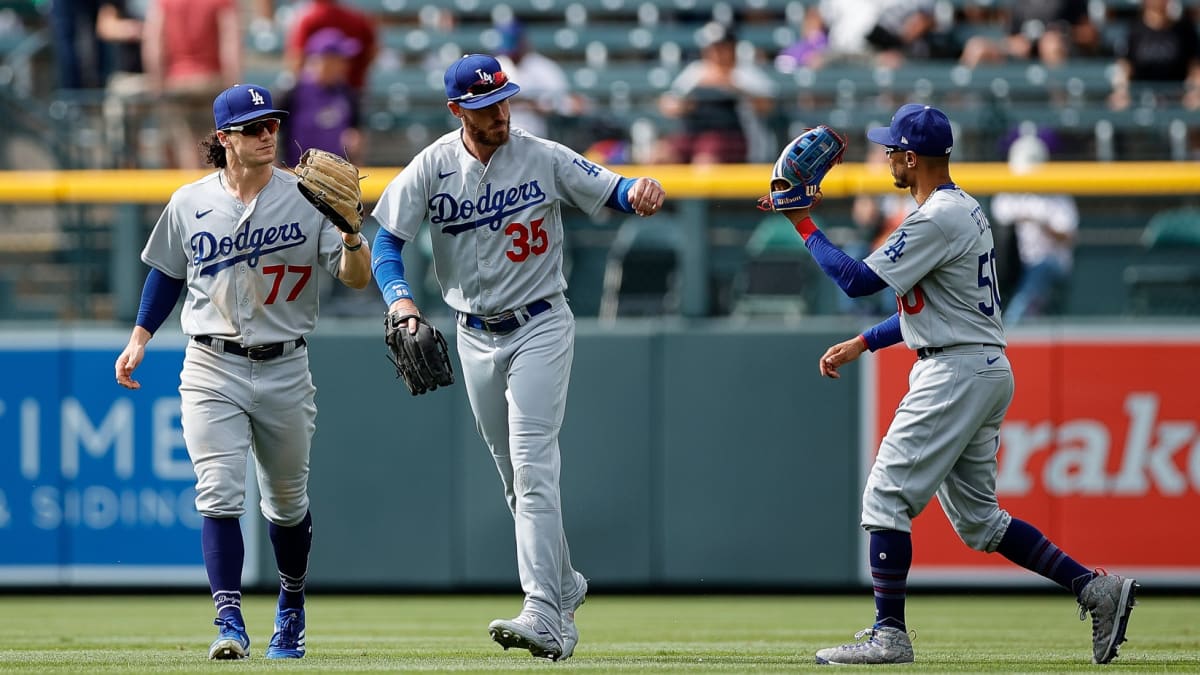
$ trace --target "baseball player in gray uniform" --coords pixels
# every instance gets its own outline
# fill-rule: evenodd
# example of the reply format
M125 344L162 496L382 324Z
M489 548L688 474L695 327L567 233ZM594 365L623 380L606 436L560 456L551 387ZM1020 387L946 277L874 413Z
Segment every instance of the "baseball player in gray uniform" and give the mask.
M241 576L245 548L238 518L243 515L248 455L254 453L263 515L267 518L281 583L275 630L265 654L269 658L301 658L305 652L304 591L312 533L307 490L311 438L315 427L316 407L304 336L316 325L321 267L352 289L370 284L370 252L358 234L343 234L299 193L296 176L274 166L277 134L285 111L274 109L268 89L243 83L220 93L213 103L215 131L206 141L209 162L218 170L176 191L157 222L141 255L150 267L132 337L114 364L118 384L133 390L140 386L131 376L145 356L145 346L187 288L181 318L183 332L190 337L180 378L181 417L184 439L196 476L196 508L203 517L201 543L220 632L208 651L211 659L238 659L249 656L250 642L241 610Z
M509 98L520 90L490 55L474 54L459 58L444 75L448 109L463 125L427 146L386 188L372 213L382 227L375 241L374 272L388 308L403 315L418 312L406 282L400 252L427 219L430 224L435 271L445 300L458 316L457 344L467 393L481 436L493 455L514 520L519 575L525 595L523 611L515 619L492 621L488 631L501 646L527 649L535 656L557 660L570 657L579 638L573 615L587 593L586 579L572 567L561 516L559 433L564 414L573 355L574 318L564 296L562 204L594 213L605 207L649 217L661 208L666 193L653 178L625 178L593 163L568 148L511 127Z
M914 656L904 617L907 575L912 561L911 523L935 495L963 542L978 551L996 552L1074 592L1083 612L1091 612L1093 624L1093 661L1107 664L1123 642L1137 587L1135 580L1084 568L1027 522L1014 518L997 504L996 477L999 430L1015 388L1007 356L991 227L978 202L952 181L949 166L953 137L950 122L938 108L910 103L899 108L888 127L872 128L867 138L884 146L896 187L908 189L918 206L877 250L860 262L836 249L810 219L808 209L785 211L820 266L852 298L891 288L897 299L897 313L860 335L829 348L818 363L821 375L838 379L838 369L862 355L903 341L919 357L910 375L910 386L879 448L864 491L861 524L869 533L870 566L876 606L875 623L859 633L857 642L816 652L818 664L885 664L911 662Z

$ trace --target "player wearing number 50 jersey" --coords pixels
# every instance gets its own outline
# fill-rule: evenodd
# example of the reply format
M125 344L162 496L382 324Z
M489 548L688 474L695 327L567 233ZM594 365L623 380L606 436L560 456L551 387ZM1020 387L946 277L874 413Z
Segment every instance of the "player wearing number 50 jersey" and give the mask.
M445 301L458 315L457 343L464 381L479 432L493 455L514 520L519 577L526 597L521 614L513 620L494 620L488 631L501 646L528 649L533 655L557 660L571 656L578 638L573 615L588 591L585 578L572 567L561 516L559 431L564 415L574 342L574 318L564 298L562 205L594 213L605 207L646 217L658 212L666 195L657 181L649 178L627 179L591 162L566 147L511 127L509 97L520 91L490 55L475 54L461 57L444 73L447 107L463 126L428 145L385 189L373 213L381 227L375 242L374 272L389 309L402 315L418 313L405 278L400 252L426 221L430 227L435 270Z
M858 642L817 651L817 662L836 664L883 664L912 662L914 656L905 621L906 582L912 558L911 522L936 495L951 524L966 545L988 553L996 552L1074 593L1083 611L1092 613L1094 662L1106 663L1114 657L1124 637L1137 586L1134 580L1086 569L1046 538L1037 528L1000 508L995 492L999 430L1015 388L1007 356L991 228L977 201L952 181L948 162L954 140L949 120L939 109L912 103L897 110L889 126L870 130L868 139L885 147L895 187L909 189L918 206L866 261L854 260L832 245L809 217L808 209L785 211L820 266L850 297L891 289L897 297L897 313L859 336L829 348L819 361L820 374L837 379L839 368L865 353L903 342L919 357L908 380L910 385L879 448L864 491L861 524L869 533L870 567L877 611L873 625L860 633Z
M213 659L240 659L249 655L250 642L241 610L241 575L244 559L244 544L238 518L243 515L248 456L253 453L261 498L281 582L275 632L265 653L268 658L301 658L305 652L304 591L312 533L307 490L311 438L315 427L316 407L304 336L315 327L321 267L350 288L365 288L370 282L370 254L359 234L343 234L302 196L294 174L274 167L277 133L287 112L274 109L268 89L243 83L220 93L213 104L216 131L207 139L208 161L218 170L176 191L155 226L141 255L150 268L131 339L115 363L117 383L133 390L140 386L131 376L145 355L145 346L187 289L181 317L183 332L190 337L180 378L181 420L185 444L197 478L195 506L202 517L201 545L220 630L208 653Z

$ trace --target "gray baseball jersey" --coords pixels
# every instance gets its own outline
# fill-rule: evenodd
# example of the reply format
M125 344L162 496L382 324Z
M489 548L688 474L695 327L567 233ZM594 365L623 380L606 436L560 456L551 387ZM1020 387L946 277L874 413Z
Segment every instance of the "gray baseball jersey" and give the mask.
M1006 345L1001 316L993 239L989 222L975 199L954 185L940 187L891 234L883 245L869 255L865 261L896 293L901 326L906 345L912 349L968 344Z
M172 277L185 279L187 290L181 318L183 333L194 336L208 336L247 347L292 341L312 331L317 319L319 274L313 266L321 266L336 276L343 249L340 232L299 194L294 175L276 167L269 182L248 206L227 192L221 170L176 190L155 226L142 253L143 261ZM193 343L188 346L181 378L181 411L185 442L197 476L197 509L207 517L241 516L244 511L245 458L252 449L258 463L263 512L271 522L291 525L303 518L308 509L307 484L311 436L315 426L316 406L306 350L287 348L281 357L262 364Z
M864 492L862 526L911 532L911 521L936 494L952 525L968 546L993 552L1012 517L998 506L994 488L998 431L1013 394L1013 377L1003 349L1006 345L1001 318L992 234L988 221L976 200L953 185L942 185L865 261L896 293L902 332L908 348L939 347L945 350L916 362L910 375L909 388L881 444Z
M318 279L314 263L336 276L342 253L342 241L338 230L304 199L297 199L296 176L276 167L271 179L250 205L244 205L226 191L220 170L175 191L158 220L142 253L142 261L172 277L185 279L188 291L181 318L183 332L188 335L206 335L250 346L283 342L308 334L315 327L318 310Z
M463 324L456 335L464 382L479 431L495 461L515 523L518 570L525 597L524 611L540 617L556 634L587 590L580 574L573 569L561 517L559 432L564 417L573 353L575 320L564 299L562 202L592 213L603 207L621 177L559 144L511 127L509 139L483 164L466 150L459 131L448 133L423 150L386 188L373 213L384 229L405 241L413 241L422 223L429 219L436 274L447 305L461 313L489 316L512 311L522 324L508 333L495 333ZM550 306L533 317L521 308L541 300Z
M405 241L412 241L427 217L430 224L435 270L447 305L460 312L478 315L492 315L561 293L567 288L562 268L563 231L560 204L565 202L591 214L602 208L620 177L562 145L539 138L513 126L508 141L497 150L485 167L465 149L458 129L443 136L422 151L387 186L373 212L382 227Z

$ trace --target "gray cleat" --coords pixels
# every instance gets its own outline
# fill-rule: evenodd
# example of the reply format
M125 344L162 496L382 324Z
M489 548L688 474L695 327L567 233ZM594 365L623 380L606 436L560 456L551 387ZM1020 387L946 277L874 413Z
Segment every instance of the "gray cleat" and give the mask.
M582 588L578 597L562 614L562 653L558 660L564 660L572 656L579 639L579 633L574 619L576 610L585 602L588 588L586 579L576 572L577 579Z
M894 664L910 663L915 661L910 636L901 629L890 627L874 627L859 631L855 636L857 642L819 650L816 654L816 663L826 665L849 665Z
M1080 620L1084 620L1090 611L1092 619L1093 664L1107 664L1118 655L1119 646L1124 642L1129 618L1133 607L1136 603L1135 594L1140 587L1134 579L1109 574L1101 569L1096 569L1096 575L1080 592Z
M511 620L498 619L489 624L489 635L506 650L510 648L528 649L532 656L557 661L563 653L562 638L549 629L545 621L531 614L524 613Z

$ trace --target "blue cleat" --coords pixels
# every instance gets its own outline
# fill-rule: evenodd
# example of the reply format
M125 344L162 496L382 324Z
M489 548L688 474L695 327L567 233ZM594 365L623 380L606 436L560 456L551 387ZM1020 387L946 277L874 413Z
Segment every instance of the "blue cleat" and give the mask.
M275 631L266 650L266 658L272 659L301 658L305 656L305 614L303 609L287 608L278 611L275 627Z
M220 628L217 639L210 645L209 658L216 660L234 660L246 658L249 654L250 641L244 625L238 619L217 617L213 623Z

